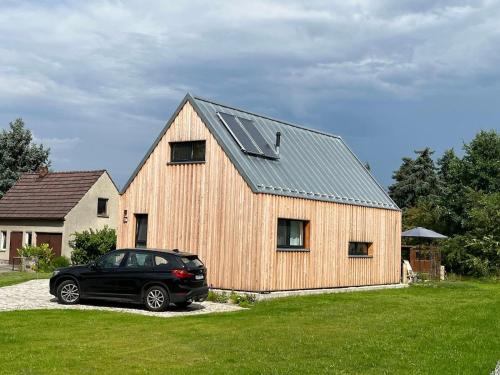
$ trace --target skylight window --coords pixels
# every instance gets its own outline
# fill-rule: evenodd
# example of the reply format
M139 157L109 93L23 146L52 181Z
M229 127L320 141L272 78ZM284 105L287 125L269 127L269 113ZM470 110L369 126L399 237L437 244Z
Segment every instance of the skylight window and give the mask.
M243 152L254 156L258 156L266 158L276 159L278 158L272 146L269 145L256 126L254 121L252 120L232 115L226 113L218 112L217 114L240 147Z

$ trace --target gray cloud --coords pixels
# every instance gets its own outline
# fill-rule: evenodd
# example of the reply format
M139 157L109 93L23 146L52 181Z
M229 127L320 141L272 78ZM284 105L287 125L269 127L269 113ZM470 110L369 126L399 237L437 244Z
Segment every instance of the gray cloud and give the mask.
M485 112L473 104L499 90L500 61L500 1L494 1L289 1L223 1L178 3L147 1L76 1L4 2L0 7L0 127L21 115L39 137L49 143L51 139L79 140L67 149L54 142L54 167L67 169L108 168L122 184L187 90L212 98L344 135L365 160L376 160L374 170L386 183L400 156L412 150L405 137L416 125L425 103L441 103L446 109L451 101L462 100L467 93L474 97L465 106L469 111ZM384 148L384 135L395 135L397 146L385 150L386 158L368 150L366 139L377 140ZM398 106L407 110L405 124L394 123ZM467 130L448 142L455 146L471 134ZM446 120L450 129L462 120L449 115ZM437 128L430 115L420 127ZM443 126L441 113L434 109L439 126ZM435 143L435 148L444 148L444 143ZM498 120L496 111L492 121Z

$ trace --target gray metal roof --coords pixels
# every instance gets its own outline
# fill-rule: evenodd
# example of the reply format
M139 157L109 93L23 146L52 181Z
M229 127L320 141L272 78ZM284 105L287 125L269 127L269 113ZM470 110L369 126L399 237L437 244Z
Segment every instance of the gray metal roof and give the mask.
M446 236L431 230L421 227L418 227L402 232L402 237L424 238L435 239L442 239L449 238Z
M390 209L399 209L396 205L340 137L328 134L241 110L187 94L185 98L142 161L123 189L124 192L158 143L186 101L190 102L254 193L276 194L277 195ZM281 132L281 143L279 159L275 160L252 156L244 153L217 116L217 112L224 112L253 120L261 133L270 145L274 145L277 131Z

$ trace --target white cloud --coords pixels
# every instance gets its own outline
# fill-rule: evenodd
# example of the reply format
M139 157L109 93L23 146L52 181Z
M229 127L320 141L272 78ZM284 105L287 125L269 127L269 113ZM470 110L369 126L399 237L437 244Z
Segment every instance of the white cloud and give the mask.
M374 1L370 0L254 1L194 1L188 2L67 0L63 1L3 2L0 8L0 108L5 108L2 120L23 115L45 124L45 138L61 137L81 140L73 147L82 151L90 144L94 145L95 164L108 159L112 165L120 164L125 152L110 156L108 150L110 140L117 136L125 148L138 147L137 142L150 139L170 114L168 110L188 91L218 98L233 98L267 108L281 107L297 113L308 113L318 100L346 100L381 96L404 101L460 90L481 90L484 85L496 85L500 74L500 1L430 0L413 1L399 0ZM75 161L69 149L60 148L59 156ZM96 140L96 129L104 133ZM54 150L65 145L54 142Z

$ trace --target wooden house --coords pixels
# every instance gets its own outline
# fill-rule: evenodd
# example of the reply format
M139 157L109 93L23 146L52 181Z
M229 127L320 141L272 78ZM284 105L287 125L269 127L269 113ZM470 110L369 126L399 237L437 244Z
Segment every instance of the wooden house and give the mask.
M215 288L261 292L400 283L401 235L401 213L396 205L340 137L220 104L187 94L122 190L120 202L121 219L118 228L118 247L143 247L165 249L177 248L198 254L207 266L209 284Z

